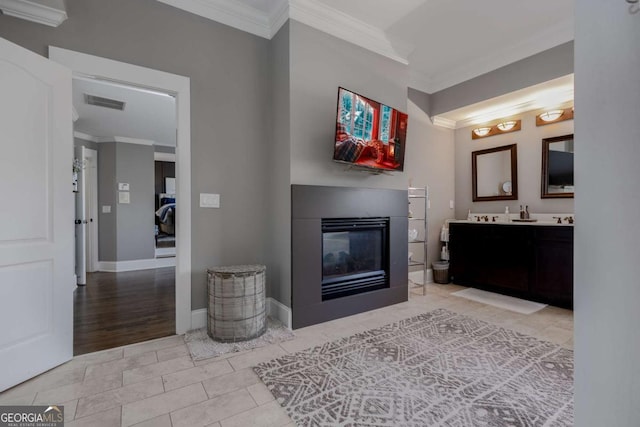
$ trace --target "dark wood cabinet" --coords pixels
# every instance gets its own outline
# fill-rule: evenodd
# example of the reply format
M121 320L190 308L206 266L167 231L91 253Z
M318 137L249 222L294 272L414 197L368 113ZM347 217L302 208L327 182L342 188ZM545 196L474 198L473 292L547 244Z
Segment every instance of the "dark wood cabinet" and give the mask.
M532 273L533 285L531 291L536 298L558 306L571 307L573 294L573 227L535 227L534 232L534 240L536 244L534 250L534 267Z
M572 307L573 275L573 227L494 224L450 223L449 228L450 270L452 278L455 283L565 307Z

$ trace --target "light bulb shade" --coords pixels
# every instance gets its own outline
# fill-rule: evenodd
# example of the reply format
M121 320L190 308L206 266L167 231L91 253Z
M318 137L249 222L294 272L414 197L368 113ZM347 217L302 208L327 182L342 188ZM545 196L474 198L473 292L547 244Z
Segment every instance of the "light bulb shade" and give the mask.
M497 126L500 131L508 131L512 129L516 126L517 122L515 121L506 121L504 122L498 123Z
M550 110L539 115L540 119L545 122L551 122L556 120L565 112L562 110Z
M486 136L491 130L491 127L480 127L482 128L477 128L473 130L473 133L480 137Z

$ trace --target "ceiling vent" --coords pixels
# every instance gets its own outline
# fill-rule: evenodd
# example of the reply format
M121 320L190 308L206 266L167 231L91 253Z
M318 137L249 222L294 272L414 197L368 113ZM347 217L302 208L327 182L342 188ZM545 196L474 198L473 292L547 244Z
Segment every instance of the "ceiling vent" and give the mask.
M125 106L125 102L111 99L87 94L85 92L84 96L86 104L91 105L123 111Z

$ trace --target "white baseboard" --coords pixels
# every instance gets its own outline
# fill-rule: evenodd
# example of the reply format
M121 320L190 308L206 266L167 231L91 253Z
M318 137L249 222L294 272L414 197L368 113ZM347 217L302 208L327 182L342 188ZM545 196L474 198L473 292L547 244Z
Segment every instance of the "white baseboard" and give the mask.
M284 324L287 328L291 329L292 320L291 309L273 298L269 297L266 300L267 315L271 316L272 318L277 319ZM192 310L191 315L191 329L199 329L207 326L207 320L208 310L205 308L202 309Z
M412 271L414 272L409 272L409 280L414 283L417 284L423 284L423 271ZM433 274L432 269L428 269L427 272L427 282L425 283L433 283Z
M191 329L197 329L202 328L207 326L207 319L208 311L206 307L202 309L198 309L191 312Z
M267 314L273 318L278 320L289 329L292 329L292 313L291 309L275 299L270 297L266 298L267 310Z
M141 270L152 269L166 267L175 267L176 263L176 258L172 257L166 258L158 258L137 260L125 261L98 261L98 271L109 272L119 272Z

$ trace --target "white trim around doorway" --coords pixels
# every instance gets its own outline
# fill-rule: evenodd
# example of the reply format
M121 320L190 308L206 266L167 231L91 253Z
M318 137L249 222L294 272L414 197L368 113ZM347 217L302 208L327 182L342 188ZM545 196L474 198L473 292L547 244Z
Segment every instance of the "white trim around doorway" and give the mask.
M176 218L176 295L175 299L176 313L176 334L182 334L191 328L191 202L190 105L190 78L104 58L50 46L49 57L53 61L72 69L74 76L99 79L132 85L169 93L176 97L177 115L176 174L177 178L176 200L180 207L180 214Z

